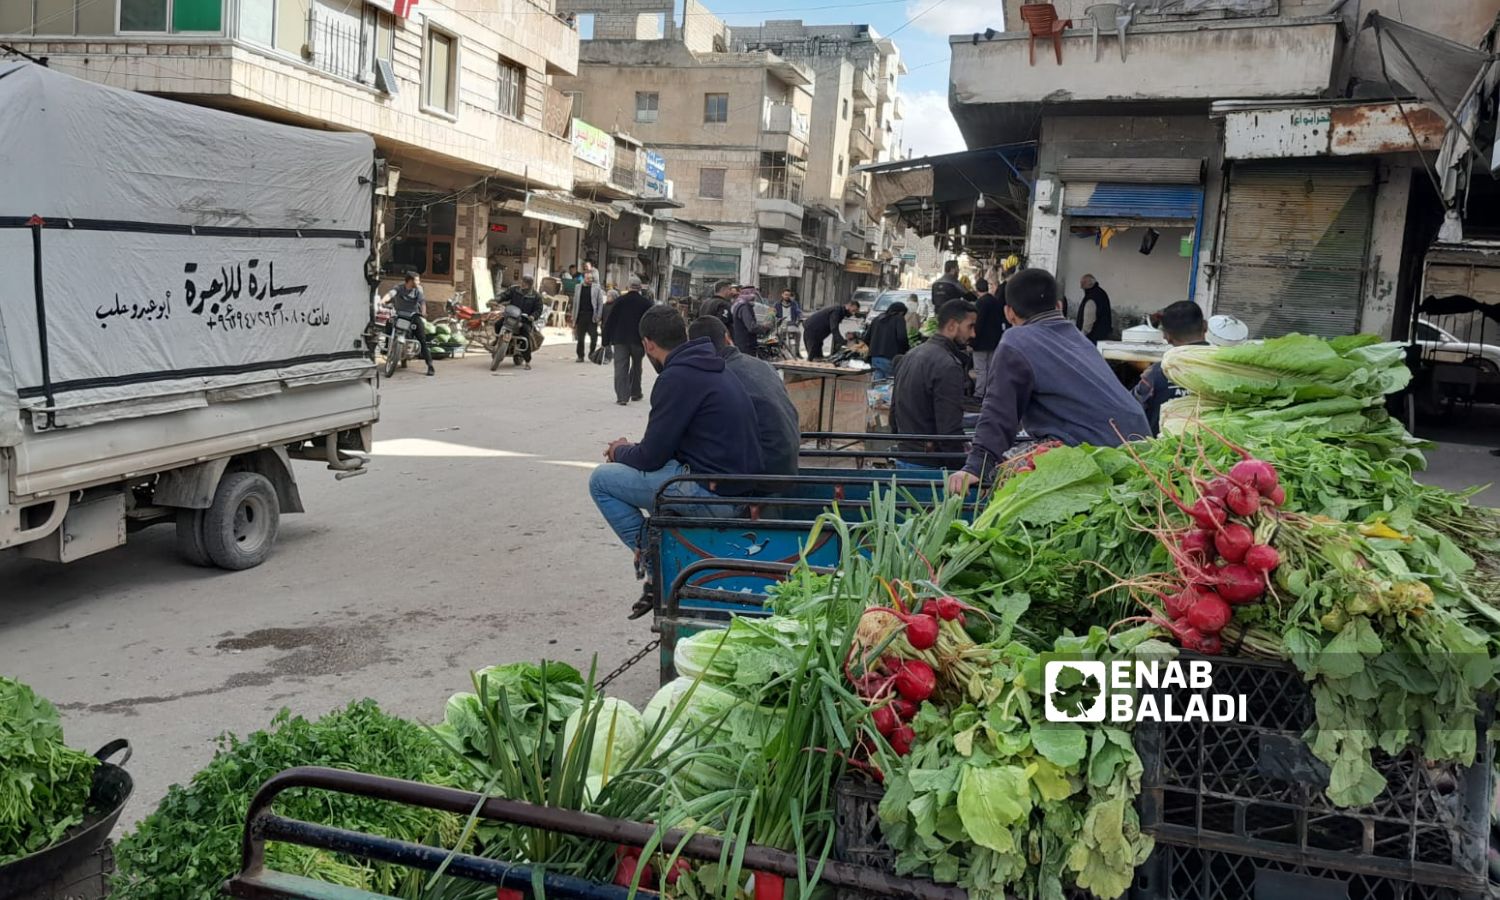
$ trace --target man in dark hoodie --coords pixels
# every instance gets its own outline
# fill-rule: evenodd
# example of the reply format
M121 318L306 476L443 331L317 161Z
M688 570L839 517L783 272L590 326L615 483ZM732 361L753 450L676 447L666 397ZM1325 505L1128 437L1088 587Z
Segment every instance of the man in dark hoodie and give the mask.
M1034 441L1055 440L1067 445L1119 446L1121 440L1149 436L1150 427L1139 403L1122 384L1085 336L1061 314L1058 286L1052 274L1040 269L1025 269L1007 281L1005 296L1008 327L991 362L984 399L970 454L964 468L950 477L950 489L960 494L982 479L987 481L1016 444L1021 429Z
M766 474L797 475L800 444L799 414L778 371L765 361L745 354L731 344L722 322L712 315L695 319L688 328L689 339L708 338L719 351L729 372L737 377L749 396L755 411L759 447Z
M653 306L641 317L639 331L646 356L659 374L653 386L650 411L644 437L636 444L622 437L611 442L603 452L607 462L594 470L589 481L590 494L613 531L628 548L639 551L644 511L652 508L658 488L678 475L763 474L753 403L738 379L727 371L724 360L706 337L688 342L684 319L671 306ZM668 490L673 496L690 498L733 494L733 486L720 483L679 482ZM674 506L676 512L696 517L733 515L734 507L729 504Z

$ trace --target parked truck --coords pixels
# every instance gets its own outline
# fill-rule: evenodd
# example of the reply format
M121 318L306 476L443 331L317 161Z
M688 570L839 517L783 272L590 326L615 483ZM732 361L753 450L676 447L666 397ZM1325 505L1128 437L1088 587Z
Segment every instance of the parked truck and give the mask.
M370 348L374 147L369 136L295 128L86 82L30 63L0 63L0 493L0 548L64 563L120 545L131 530L158 523L175 523L179 550L192 563L240 570L262 563L273 547L281 514L303 512L292 460L320 461L340 477L360 473L378 411L376 372Z

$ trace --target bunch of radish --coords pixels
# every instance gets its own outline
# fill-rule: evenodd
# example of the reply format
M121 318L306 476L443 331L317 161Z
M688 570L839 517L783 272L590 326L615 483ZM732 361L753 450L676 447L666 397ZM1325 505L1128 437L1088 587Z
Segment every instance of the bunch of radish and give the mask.
M653 884L655 880L655 872L649 859L643 861L641 847L618 845L615 850L616 868L613 879L615 886L630 887L639 878L639 884L643 886ZM665 870L665 880L668 885L674 885L680 877L690 871L690 865L687 859L677 856Z
M1142 463L1142 468L1170 501L1192 522L1187 528L1169 529L1158 534L1177 568L1172 591L1153 590L1162 601L1164 615L1151 620L1171 632L1183 648L1214 655L1222 651L1221 632L1229 625L1236 607L1257 602L1264 596L1270 575L1280 563L1279 552L1268 542L1278 523L1275 513L1287 500L1275 466L1226 441L1241 457L1227 473L1218 473L1209 481L1192 478L1199 495L1190 505Z
M861 698L870 706L873 726L899 756L909 753L916 734L909 723L922 705L938 688L939 671L962 665L962 655L975 644L964 629L965 613L973 609L950 595L928 599L914 612L909 612L892 585L883 583L895 606L872 605L861 615L844 673Z

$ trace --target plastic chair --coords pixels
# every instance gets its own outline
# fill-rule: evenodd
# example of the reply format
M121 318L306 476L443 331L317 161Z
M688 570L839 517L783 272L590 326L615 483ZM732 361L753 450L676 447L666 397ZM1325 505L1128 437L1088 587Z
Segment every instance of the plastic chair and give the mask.
M1025 3L1020 8L1020 16L1027 25L1030 33L1028 49L1030 66L1035 64L1034 51L1038 38L1051 39L1057 63L1062 64L1061 39L1063 31L1073 25L1072 19L1059 20L1055 6L1050 3Z
M1101 33L1118 35L1120 57L1123 63L1126 59L1125 36L1129 25L1133 19L1136 9L1136 4L1123 5L1116 3L1104 3L1091 6L1085 9L1085 14L1092 20L1093 49L1095 62L1099 61L1099 38Z

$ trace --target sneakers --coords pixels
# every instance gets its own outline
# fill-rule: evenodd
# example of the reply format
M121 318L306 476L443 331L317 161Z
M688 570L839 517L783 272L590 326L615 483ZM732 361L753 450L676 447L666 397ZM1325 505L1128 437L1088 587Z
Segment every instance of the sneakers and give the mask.
M429 366L425 374L430 377L436 374L435 368Z
M640 401L643 399L643 395L639 394L631 396L630 401Z
M526 361L523 366L523 369L529 371L532 367L530 361Z
M620 406L627 406L629 401L625 400L617 400L616 403Z

